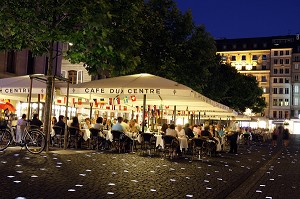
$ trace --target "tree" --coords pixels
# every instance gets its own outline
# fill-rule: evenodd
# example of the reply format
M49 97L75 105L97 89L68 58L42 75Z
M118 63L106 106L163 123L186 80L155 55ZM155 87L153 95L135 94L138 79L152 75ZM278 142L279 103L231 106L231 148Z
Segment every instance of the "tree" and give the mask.
M258 85L257 80L252 76L248 76L238 73L235 68L228 65L220 65L210 68L210 73L213 74L212 78L208 80L206 86L202 92L208 97L241 112L244 112L246 108L250 108L253 112L258 113L262 112L266 106L266 104L262 97L263 91Z
M19 50L27 48L32 50L37 55L46 54L49 58L49 65L47 73L47 88L45 108L45 120L44 129L49 143L51 103L52 104L52 76L54 75L52 70L53 60L56 54L53 47L56 42L72 42L73 39L77 40L81 38L93 38L98 52L103 57L114 56L113 50L106 41L107 36L109 33L109 6L106 0L83 1L79 0L25 0L21 1L14 0L10 1L0 1L0 24L2 28L0 30L0 50ZM87 49L86 55L90 54Z
M73 45L67 53L66 58L75 63L84 62L86 68L90 74L98 75L99 71L104 69L108 70L112 76L116 76L131 72L140 62L140 58L138 53L138 49L141 44L139 39L141 34L140 26L144 23L139 16L143 5L143 0L107 0L108 10L110 19L104 27L99 26L95 29L92 23L98 23L92 16L87 20L91 29L86 32L75 32L72 36Z

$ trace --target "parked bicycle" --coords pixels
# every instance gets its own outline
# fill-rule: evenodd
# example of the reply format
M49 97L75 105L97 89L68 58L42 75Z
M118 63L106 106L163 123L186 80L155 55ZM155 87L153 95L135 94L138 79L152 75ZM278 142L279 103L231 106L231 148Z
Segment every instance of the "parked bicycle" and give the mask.
M44 149L46 145L46 140L43 132L36 128L31 128L31 126L26 126L24 129L23 137L20 139L22 140L20 144L21 147L25 147L29 152L33 154L37 154L41 153ZM0 151L2 151L6 149L14 140L13 139L14 136L11 131L7 126L0 126Z

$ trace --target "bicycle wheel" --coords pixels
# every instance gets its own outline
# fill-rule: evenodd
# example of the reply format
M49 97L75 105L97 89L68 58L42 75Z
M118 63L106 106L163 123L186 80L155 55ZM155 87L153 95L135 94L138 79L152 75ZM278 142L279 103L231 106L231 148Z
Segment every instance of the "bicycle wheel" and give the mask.
M45 137L42 132L37 130L33 130L26 133L25 140L25 146L27 150L31 153L36 154L40 153L44 150L46 143Z
M0 151L2 151L6 149L8 147L12 140L12 136L9 130L7 129L3 129L5 128L1 129L0 130Z

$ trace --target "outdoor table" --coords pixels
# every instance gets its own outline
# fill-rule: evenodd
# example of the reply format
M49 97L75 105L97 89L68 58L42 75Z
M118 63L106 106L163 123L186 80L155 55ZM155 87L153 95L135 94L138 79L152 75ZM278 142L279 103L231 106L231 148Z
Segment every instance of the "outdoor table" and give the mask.
M108 130L106 134L106 140L108 140L112 142L113 140L113 136L110 130ZM104 130L104 132L105 132L105 131Z
M182 151L182 149L188 149L188 141L186 137L180 137L178 138L180 146L180 150Z
M86 142L89 138L90 140L90 130L88 129L81 129L81 131L83 134L83 138Z
M161 146L162 149L164 149L164 143L162 137L162 135L158 135L156 134L154 135L156 138L156 148L159 146Z

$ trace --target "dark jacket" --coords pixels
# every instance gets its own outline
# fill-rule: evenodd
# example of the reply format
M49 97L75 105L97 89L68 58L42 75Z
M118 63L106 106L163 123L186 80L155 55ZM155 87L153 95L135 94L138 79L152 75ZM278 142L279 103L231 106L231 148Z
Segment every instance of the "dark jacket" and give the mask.
M194 137L194 133L193 132L189 127L185 127L184 129L185 133L189 138L193 138Z
M43 125L43 124L39 119L35 118L34 118L30 121L30 125L32 125L39 126L39 127Z

